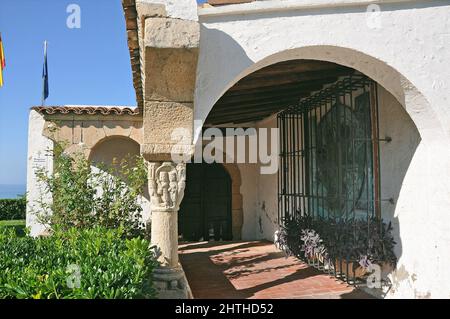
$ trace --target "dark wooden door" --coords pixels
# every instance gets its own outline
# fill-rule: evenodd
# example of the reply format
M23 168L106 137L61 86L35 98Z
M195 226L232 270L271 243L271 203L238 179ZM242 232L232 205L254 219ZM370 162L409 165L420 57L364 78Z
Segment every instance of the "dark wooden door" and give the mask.
M216 240L232 240L231 221L231 181L228 174L221 164L211 164L201 163L203 164L188 164L186 172L187 174L185 195L180 207L178 225L180 238L187 241Z

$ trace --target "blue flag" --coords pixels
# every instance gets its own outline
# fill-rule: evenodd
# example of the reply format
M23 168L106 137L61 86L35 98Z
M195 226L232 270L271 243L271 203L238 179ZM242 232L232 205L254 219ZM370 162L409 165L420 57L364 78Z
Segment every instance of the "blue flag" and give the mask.
M45 41L44 44L44 60L42 76L43 82L43 88L42 101L42 105L43 105L45 100L49 95L48 76L47 57L47 41Z

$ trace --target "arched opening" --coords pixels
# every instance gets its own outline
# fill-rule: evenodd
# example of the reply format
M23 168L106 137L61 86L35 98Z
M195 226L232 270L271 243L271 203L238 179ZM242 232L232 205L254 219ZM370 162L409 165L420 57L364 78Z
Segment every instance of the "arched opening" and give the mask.
M121 165L122 160L126 160L131 167L135 164L137 159L140 154L140 145L134 140L128 137L116 135L118 136L110 136L98 141L90 151L89 154L89 158L93 170L102 171L107 170L114 165ZM142 207L142 220L145 224L149 222L151 214L148 190L148 187L144 187L143 195L139 200ZM112 171L116 172L119 170L114 170Z
M140 145L136 142L128 137L116 136L111 136L113 137L108 137L98 142L92 149L89 155L89 158L92 163L102 163L109 166L116 162L120 163L121 160L128 158L132 158L140 154Z
M186 175L187 173L185 195L180 207L178 221L178 225L180 239L185 241L232 240L233 236L232 211L232 181L229 174L222 165L215 163L211 164L203 163L191 163L187 165Z
M359 37L360 30L352 28L345 31L354 36L338 37L335 32L303 32L303 26L308 25L309 15L302 15L297 23L302 26L288 36L289 41L277 41L275 36L268 36L267 30L283 35L287 24L295 25L295 19L276 20L269 26L268 19L260 19L263 32L258 32L258 19L252 20L253 32L242 33L240 26L248 26L248 18L243 19L231 28L223 19L204 27L203 39L208 38L202 47L197 81L195 118L204 122L209 126L276 127L276 115L270 115L261 120L261 113L251 118L252 112L245 114L245 108L237 106L234 111L231 103L236 95L235 86L255 76L258 72L284 62L307 60L332 63L352 69L366 76L377 84L379 103L379 139L391 138L390 142L380 141L380 208L382 217L391 222L394 228L396 245L395 250L399 261L397 269L389 275L394 287L389 293L394 296L410 297L433 294L443 296L448 287L442 284L445 274L436 277L434 269L443 269L449 258L447 234L441 212L447 212L450 205L448 194L449 141L448 128L449 118L445 103L439 100L440 93L434 86L435 82L411 66L422 57L411 54L409 59L399 59L385 48L393 43L390 37L384 37L384 41L373 41L373 37ZM241 169L243 183L242 194L247 207L256 207L256 216L252 216L250 209L245 211L244 228L248 229L248 224L256 225L255 238L270 238L277 225L277 190L268 186L278 184L276 176L261 176L256 179L254 173ZM257 181L253 184L257 194L247 187L249 176ZM264 97L265 90L256 90L253 97ZM288 76L295 77L301 82L302 75L291 72ZM223 106L219 113L213 110L222 102ZM336 22L334 15L329 15L331 24ZM270 106L276 109L280 103L276 101ZM215 61L229 61L224 65ZM429 260L434 260L432 268ZM213 51L214 59L210 58ZM234 90L235 94L228 94Z
M394 225L395 251L399 258L402 253L402 243L396 210L404 180L421 140L417 127L408 114L405 99L406 92L401 91L400 76L390 80L394 85L386 89L377 81L351 66L314 59L289 59L262 67L233 83L214 105L206 117L204 127L276 128L280 129L280 166L277 174L264 176L248 166L237 164L244 179L251 178L242 189L242 197L247 206L256 208L253 216L251 211L243 215L244 227L248 229L251 222L255 229L254 238L273 240L275 232L284 218L304 213L313 214L319 217L350 218L357 220L381 219ZM343 275L347 281L355 279L355 272L350 271ZM378 73L377 77L388 83L386 76ZM342 271L346 266L333 266Z

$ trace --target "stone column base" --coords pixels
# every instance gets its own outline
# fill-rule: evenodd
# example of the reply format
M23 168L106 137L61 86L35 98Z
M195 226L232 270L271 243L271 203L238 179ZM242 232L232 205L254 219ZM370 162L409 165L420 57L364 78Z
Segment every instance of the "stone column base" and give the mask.
M154 284L156 288L158 293L157 298L162 299L194 299L186 277L183 269L180 264L175 268L156 268L153 274Z

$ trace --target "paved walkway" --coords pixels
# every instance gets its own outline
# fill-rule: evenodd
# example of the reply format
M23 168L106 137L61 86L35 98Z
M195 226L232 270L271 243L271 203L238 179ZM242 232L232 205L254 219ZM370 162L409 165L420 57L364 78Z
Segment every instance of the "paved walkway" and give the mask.
M254 242L205 242L184 244L180 245L180 259L185 271L194 296L201 299L230 298L242 299L249 298L265 298L269 299L284 298L288 299L301 298L328 298L339 299L370 298L370 296L308 266L304 263L292 257L286 258L284 254L276 249L273 243L256 241Z

